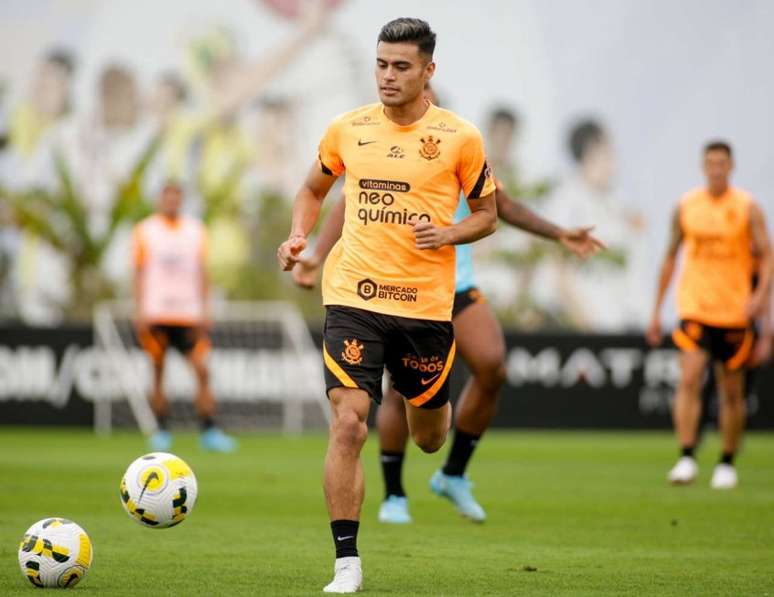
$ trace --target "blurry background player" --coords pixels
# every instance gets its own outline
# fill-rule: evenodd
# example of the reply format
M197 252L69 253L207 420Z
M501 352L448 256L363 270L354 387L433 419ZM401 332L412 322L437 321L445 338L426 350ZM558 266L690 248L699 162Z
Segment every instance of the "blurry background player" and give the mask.
M134 230L134 242L136 324L139 341L152 360L154 373L151 404L161 429L149 440L154 451L166 451L171 447L172 439L167 427L169 404L163 392L164 359L167 348L174 347L189 359L199 382L195 405L201 424L201 446L207 450L227 452L236 449L236 442L214 425L215 402L208 382L207 357L210 346L207 333L208 285L206 269L206 236L203 224L198 219L181 214L183 191L179 184L170 182L165 185L158 200L157 213L140 222Z
M475 285L471 245L456 245L456 284L452 318L458 353L473 373L457 403L454 440L445 465L431 478L431 488L438 495L449 499L463 516L482 523L486 514L471 494L471 484L465 476L465 470L476 446L493 417L500 388L505 380L505 344L502 330L491 309ZM409 433L403 398L391 387L377 413L382 468L387 494L379 512L380 521L390 523L407 523L411 521L406 495L402 483L402 466ZM501 219L522 230L559 242L579 257L585 259L598 251L603 245L589 233L589 228L564 229L544 220L520 203L510 199L498 182L496 193L498 214ZM293 270L294 280L303 287L313 288L321 264L341 234L345 211L344 201L339 201L324 225L313 254L302 259ZM453 221L459 222L470 214L467 202L461 198ZM436 104L437 98L428 85L425 96Z
M699 471L694 455L701 412L700 395L703 375L708 363L714 361L720 403L719 418L722 435L722 457L714 471L710 486L719 490L737 486L737 474L732 462L740 444L745 422L744 371L754 345L751 321L764 312L771 282L771 251L762 210L747 192L729 185L733 164L731 147L727 142L718 141L707 144L704 151L704 171L708 185L686 193L674 214L670 243L661 270L652 319L647 332L647 339L653 346L661 342L660 310L674 271L678 249L685 244L683 269L680 278L677 298L680 323L672 336L681 351L681 377L674 403L673 420L682 451L681 457L668 474L668 480L676 485L693 482ZM752 282L754 273L758 278L758 286L753 291Z

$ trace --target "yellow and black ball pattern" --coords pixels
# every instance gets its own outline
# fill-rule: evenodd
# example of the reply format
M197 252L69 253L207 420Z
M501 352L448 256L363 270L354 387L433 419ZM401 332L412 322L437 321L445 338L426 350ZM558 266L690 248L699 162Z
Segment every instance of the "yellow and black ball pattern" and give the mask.
M182 522L193 509L198 495L198 485L193 471L183 460L171 453L155 452L142 456L131 463L121 481L119 491L122 504L129 516L143 526L150 528L168 528Z
M93 551L92 544L86 532L76 523L63 518L52 517L43 519L32 525L24 535L19 545L18 558L21 571L31 584L40 588L54 587L69 588L73 587L81 581L91 566Z

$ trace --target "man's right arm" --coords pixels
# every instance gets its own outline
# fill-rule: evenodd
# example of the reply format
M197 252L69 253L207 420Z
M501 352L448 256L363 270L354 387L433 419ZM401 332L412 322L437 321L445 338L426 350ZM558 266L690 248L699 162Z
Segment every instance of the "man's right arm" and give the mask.
M278 260L283 271L290 271L300 258L300 254L306 246L307 237L315 225L319 217L322 203L337 177L328 171L324 172L318 161L311 169L306 180L297 194L294 202L293 209L291 230L288 239L279 246L277 253Z
M680 210L678 206L673 215L670 236L667 252L661 266L656 294L656 298L652 314L651 321L646 333L646 337L649 343L653 346L660 344L662 338L661 329L661 309L675 269L676 259L678 251L683 239L683 235L680 220Z
M301 257L292 271L293 280L301 287L309 289L313 288L316 282L319 269L330 251L341 236L345 217L345 201L343 196L334 206L323 224L317 239L314 252L310 255Z

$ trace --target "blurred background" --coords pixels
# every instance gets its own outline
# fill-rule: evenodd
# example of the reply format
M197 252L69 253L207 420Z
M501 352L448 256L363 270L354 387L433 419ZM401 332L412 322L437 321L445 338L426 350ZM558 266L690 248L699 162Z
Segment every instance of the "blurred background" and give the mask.
M19 346L52 345L51 334L69 330L87 344L94 305L104 300L129 297L131 279L128 254L131 226L150 212L160 185L171 177L185 183L188 211L205 219L210 239L210 269L217 297L229 301L283 299L298 305L315 333L323 316L318 293L299 291L275 266L275 247L287 234L293 195L316 154L316 144L331 117L376 99L372 70L376 37L382 24L400 15L426 18L438 34L436 88L444 105L480 126L492 165L512 195L565 226L592 224L611 249L591 263L579 265L551 245L505 228L476 247L477 281L511 333L509 337L509 388L522 390L525 385L626 389L635 427L652 413L656 425L668 424L666 397L675 379L674 361L645 349L638 336L646 324L673 205L684 191L701 184L700 149L709 138L724 137L733 144L737 160L735 183L751 191L774 222L774 148L766 131L773 130L774 77L769 62L774 53L774 3L762 0L733 4L719 0L650 1L488 0L481 2L328 0L322 13L301 0L164 0L36 0L5 0L0 6L0 314L0 372L18 372ZM628 379L605 353L615 348L631 351ZM558 377L579 349L589 353L576 372ZM6 383L8 400L36 393ZM50 357L53 380L61 369L63 347ZM667 393L642 396L647 385ZM556 359L540 356L557 349Z

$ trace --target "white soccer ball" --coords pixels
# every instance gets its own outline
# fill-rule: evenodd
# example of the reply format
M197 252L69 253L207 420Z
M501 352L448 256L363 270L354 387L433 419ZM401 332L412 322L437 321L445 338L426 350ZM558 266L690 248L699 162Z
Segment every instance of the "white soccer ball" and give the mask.
M85 576L91 565L93 552L92 544L87 534L78 524L63 518L45 518L32 525L25 533L19 547L18 558L22 574L36 587L53 587L72 588Z
M149 528L167 528L179 524L190 514L196 502L198 491L197 481L191 468L180 458L172 454L161 452L155 452L140 457L130 464L121 481L120 492L122 504L128 515L140 524Z

